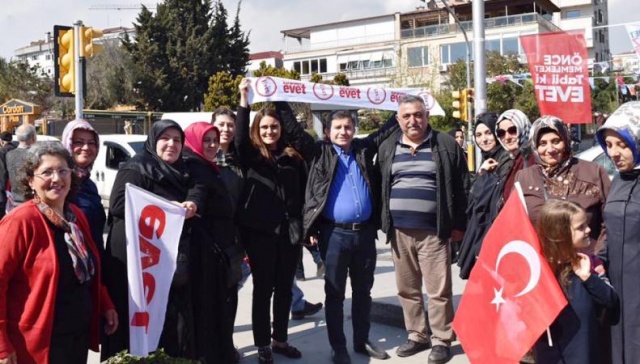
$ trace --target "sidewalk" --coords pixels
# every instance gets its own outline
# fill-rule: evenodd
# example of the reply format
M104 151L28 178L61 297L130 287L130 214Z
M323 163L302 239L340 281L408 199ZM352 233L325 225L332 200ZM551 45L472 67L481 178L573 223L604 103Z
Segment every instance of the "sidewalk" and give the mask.
M352 351L351 303L350 283L348 282L344 308L345 318L344 327L352 362L358 364L375 362L380 363L425 364L428 360L429 350L407 358L398 358L395 353L396 349L408 340L404 329L402 311L398 301L393 264L389 247L384 242L383 235L380 239L377 244L378 258L372 295L373 302L371 316L372 323L370 333L370 340L388 352L392 359L383 361L366 357ZM328 342L324 317L324 309L315 315L298 321L291 320L289 326L289 342L300 350L303 355L302 359L293 360L274 353L275 363L318 364L331 363L331 349ZM239 304L235 328L234 341L243 357L240 363L257 363L257 350L253 344L251 326L252 282L250 277L239 293ZM324 302L324 279L315 277L316 267L308 251L303 248L306 273L309 279L305 281L298 281L299 287L305 292L305 299L312 303ZM453 265L453 284L454 306L457 306L465 284L458 276L458 267ZM455 341L452 346L453 359L449 363L456 364L468 364L469 362L459 343ZM99 354L90 352L88 364L99 364Z
M380 241L377 245L378 259L375 275L375 281L372 291L373 304L371 317L372 321L370 339L389 353L391 359L384 361L369 358L352 351L352 345L350 283L348 283L344 310L345 314L345 333L353 364L374 362L385 363L427 363L429 350L407 358L396 357L395 350L408 340L403 325L402 311L398 301L394 271L389 246ZM331 363L331 349L328 342L324 318L324 309L315 315L299 321L291 320L289 326L289 342L300 350L304 356L296 361L274 353L275 363ZM234 337L235 343L243 356L241 363L257 363L257 350L253 345L253 339L251 329L251 298L252 284L250 278L239 293L239 305ZM299 287L305 292L305 299L312 303L324 302L324 279L315 277L316 270L311 255L303 248L306 274L310 278L305 281L298 281ZM454 304L457 306L465 282L458 278L457 266L453 266L453 277ZM455 342L452 347L453 358L449 363L458 364L469 363L459 343Z

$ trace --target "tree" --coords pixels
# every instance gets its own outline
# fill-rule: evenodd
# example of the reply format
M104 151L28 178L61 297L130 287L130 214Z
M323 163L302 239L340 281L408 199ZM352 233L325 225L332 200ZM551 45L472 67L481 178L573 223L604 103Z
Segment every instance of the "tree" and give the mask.
M137 105L148 110L198 110L202 108L210 76L222 71L229 72L233 75L243 74L248 62L248 37L241 29L239 19L240 5L233 26L229 27L227 23L227 13L221 0L216 1L212 9L211 0L166 0L158 5L156 15L151 14L144 6L135 23L137 35L135 42L127 38L124 43L134 62L135 76L133 83L138 98Z
M205 95L204 108L205 111L213 111L221 106L226 106L232 109L236 109L239 103L240 93L238 88L243 76L240 75L233 77L230 73L221 71L213 75L209 80L209 85L207 94Z
M85 97L85 108L90 109L109 109L119 105L134 105L136 101L136 97L133 83L134 75L132 71L133 66L130 54L120 45L120 41L109 41L104 43L104 51L92 59L88 59L86 65L86 78L87 89Z

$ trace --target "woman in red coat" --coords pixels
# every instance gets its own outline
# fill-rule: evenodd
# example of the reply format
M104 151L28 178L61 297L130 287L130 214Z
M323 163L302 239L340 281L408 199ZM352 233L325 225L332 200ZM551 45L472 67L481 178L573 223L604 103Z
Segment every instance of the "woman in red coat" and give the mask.
M32 147L30 158L24 166L23 177L25 195L32 198L6 216L0 223L0 235L3 241L0 245L0 363L70 363L86 364L89 349L98 351L100 314L104 315L107 335L111 333L118 327L117 316L107 292L101 284L99 253L92 239L87 220L79 208L66 202L67 196L78 185L72 172L73 162L68 152L58 143L43 143Z

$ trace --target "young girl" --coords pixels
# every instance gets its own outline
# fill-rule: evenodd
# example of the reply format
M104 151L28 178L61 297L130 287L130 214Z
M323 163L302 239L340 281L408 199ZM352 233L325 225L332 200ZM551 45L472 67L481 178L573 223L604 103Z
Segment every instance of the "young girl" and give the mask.
M537 363L593 364L606 362L600 357L597 318L597 311L604 308L617 312L619 303L618 297L605 276L602 264L595 256L589 256L580 252L590 245L589 234L590 230L584 209L572 202L560 200L549 200L542 206L537 227L543 253L555 274L569 302L552 324L550 330L552 347L546 334L542 335L534 347Z

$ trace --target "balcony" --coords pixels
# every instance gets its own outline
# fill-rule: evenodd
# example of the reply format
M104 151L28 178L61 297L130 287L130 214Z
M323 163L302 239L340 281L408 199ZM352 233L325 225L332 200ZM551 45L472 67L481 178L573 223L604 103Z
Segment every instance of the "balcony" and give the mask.
M549 20L536 13L522 14L484 19L485 30L507 27L519 26L533 24L537 24L549 31L560 31L561 29ZM433 25L419 28L409 29L403 29L401 32L402 39L420 38L430 36L446 35L458 31L458 24L445 24L441 25ZM472 32L473 28L473 21L465 21L460 23L460 27L464 29L468 32Z
M382 34L362 37L344 38L330 41L320 42L304 41L301 43L292 44L286 41L285 53L296 53L321 50L351 46L370 44L389 42L394 41L394 35L392 32L387 34ZM290 40L294 38L286 38Z
M396 67L388 67L384 68L379 68L357 69L349 69L339 72L345 74L352 83L355 81L365 79L371 79L388 78L394 76L396 73ZM321 74L324 80L330 80L334 78L338 73L338 72L334 73L325 73ZM308 74L309 75L300 75L302 81L309 81L312 75Z

